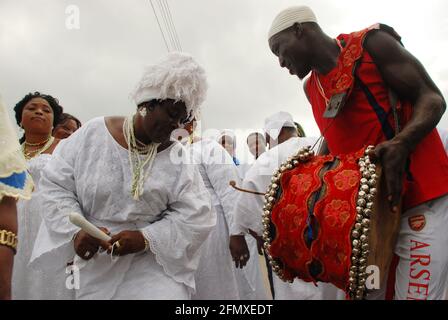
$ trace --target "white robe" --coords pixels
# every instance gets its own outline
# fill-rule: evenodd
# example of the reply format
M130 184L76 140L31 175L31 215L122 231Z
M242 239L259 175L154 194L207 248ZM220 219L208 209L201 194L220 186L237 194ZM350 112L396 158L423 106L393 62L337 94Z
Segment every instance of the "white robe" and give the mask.
M39 188L39 182L42 170L51 158L50 154L42 154L27 162L28 170L34 181L36 188L35 192L31 200L20 200L17 204L18 230L18 244L17 253L14 259L14 263L12 283L12 299L17 300L64 300L74 298L73 292L66 289L65 284L66 275L63 267L53 272L46 272L42 270L35 270L28 267L28 266L38 231L42 220L41 215L42 208L39 204L38 199L36 195Z
M438 132L440 136L446 152L448 155L448 130L440 128L438 128ZM447 279L446 286L447 290L446 291L446 295L445 300L448 300L448 277Z
M265 266L260 264L260 261L257 246L257 242L255 238L249 234L246 234L245 237L251 258L248 261L246 265L243 269L236 269L241 299L246 300L267 300L271 298L265 283L269 281L264 276L262 270ZM252 165L248 163L242 163L237 166L238 172L240 179L237 186L241 186L243 180Z
M217 212L217 223L215 228L211 233L204 245L202 250L200 263L196 273L196 294L191 297L195 300L235 300L239 299L235 269L229 249L229 226L232 220L231 214L236 199L237 193L229 184L230 181L238 181L238 173L231 158L222 146L213 140L208 139L204 139L195 143L190 146L194 163L198 166L205 185L212 199L212 208Z
M200 247L216 224L216 215L211 209L210 198L196 166L188 163L186 150L178 143L157 154L147 180L144 185L144 192L139 202L132 199L131 192L131 173L127 150L116 142L106 127L104 118L96 118L86 124L68 139L61 142L42 174L39 195L43 208L43 219L31 260L32 266L46 270L63 266L75 256L72 238L80 229L69 222L68 214L73 211L81 213L91 222L99 227L106 227L113 234L126 230L142 230L150 241L150 251L123 256L114 261L105 253L97 254L90 260L79 264L79 288L76 292L76 299L188 299L195 289L194 275L200 259Z
M308 146L313 146L316 140L315 138L291 138L283 143L267 151L261 155L247 173L243 182L242 186L244 189L265 193L270 183L273 172L289 157L296 154L299 149ZM296 279L293 284L286 283L281 280L273 272L273 279L275 295L275 300L319 300L324 298L329 299L336 299L341 298L341 292L332 288L335 286L324 284L316 287L311 283L306 283L300 280ZM240 193L237 202L234 215L235 223L232 225L231 234L238 234L248 229L252 230L261 236L263 232L262 217L264 196L245 193Z
M442 142L447 153L448 153L448 130L441 128L439 128L437 129L440 136Z

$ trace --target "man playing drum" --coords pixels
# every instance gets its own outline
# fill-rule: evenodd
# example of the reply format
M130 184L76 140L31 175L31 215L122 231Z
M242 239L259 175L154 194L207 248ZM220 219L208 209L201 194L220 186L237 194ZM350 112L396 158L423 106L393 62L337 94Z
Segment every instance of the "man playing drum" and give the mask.
M282 10L275 18L269 32L269 45L271 50L279 59L280 65L302 80L311 73L304 84L304 90L311 104L314 116L331 154L337 155L355 152L368 145L376 146L369 156L381 164L391 210L398 213L401 200L402 209L401 222L394 256L386 283L382 284L381 289L369 296L373 298L390 298L415 300L444 299L445 280L448 275L448 235L446 231L448 224L448 158L436 128L446 108L446 103L440 91L431 79L421 63L402 46L399 35L390 27L379 24L351 34L342 34L335 39L328 36L322 31L312 10L304 5Z

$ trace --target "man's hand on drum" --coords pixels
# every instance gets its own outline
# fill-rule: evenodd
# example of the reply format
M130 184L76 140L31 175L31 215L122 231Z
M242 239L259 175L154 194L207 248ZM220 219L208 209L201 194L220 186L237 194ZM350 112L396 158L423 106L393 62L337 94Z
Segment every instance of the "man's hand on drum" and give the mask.
M141 231L123 231L111 237L109 244L110 246L108 251L109 255L112 251L113 246L113 255L122 256L126 255L140 252L145 249L145 239Z
M101 247L104 250L108 250L110 246L108 242L100 240L91 236L87 233L81 230L74 237L74 247L76 254L80 257L85 260L89 260L94 257L94 256L98 251ZM98 228L108 235L111 233L105 228Z
M242 269L247 263L250 257L249 251L244 235L232 235L230 238L229 248L236 268L240 268Z
M393 139L392 140L381 143L369 154L373 161L377 161L379 160L382 166L383 173L387 188L388 196L388 200L392 211L397 213L403 187L403 179L408 158L410 154L409 148L403 143L397 140Z

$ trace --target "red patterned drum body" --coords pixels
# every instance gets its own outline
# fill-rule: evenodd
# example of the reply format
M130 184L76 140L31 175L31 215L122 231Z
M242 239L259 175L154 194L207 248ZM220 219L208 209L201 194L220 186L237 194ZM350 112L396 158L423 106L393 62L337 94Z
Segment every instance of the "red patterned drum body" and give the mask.
M380 168L371 162L367 152L374 147L369 147L355 153L336 157L331 155L314 157L309 148L301 150L297 156L288 159L274 175L266 197L263 220L265 230L263 235L266 249L274 271L285 281L292 281L295 277L308 282L328 282L347 292L348 297L355 299L365 298L368 266L373 265L379 267L381 282L387 273L391 259L398 228L399 216L390 212L378 189L380 185ZM383 232L389 233L386 237Z

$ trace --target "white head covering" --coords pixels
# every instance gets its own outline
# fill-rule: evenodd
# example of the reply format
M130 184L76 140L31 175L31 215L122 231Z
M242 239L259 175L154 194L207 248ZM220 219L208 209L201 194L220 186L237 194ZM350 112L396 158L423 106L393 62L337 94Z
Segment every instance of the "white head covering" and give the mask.
M217 136L216 140L220 145L222 137L226 136L231 138L233 142L234 145L236 145L236 138L237 140L235 133L231 130L226 130L228 129L224 130Z
M280 12L275 18L268 33L268 39L282 31L292 26L296 23L314 22L317 23L317 19L313 11L309 7L305 6L294 6L286 9Z
M183 101L186 105L187 113L191 119L198 113L200 106L206 98L207 82L204 69L188 54L177 52L172 52L157 64L146 67L140 80L131 96L136 105L155 99L165 100L166 99L172 99L176 101Z
M296 126L293 120L292 115L287 112L278 112L265 119L264 131L269 135L272 139L277 140L278 137L282 128L285 127L290 127L295 128Z

